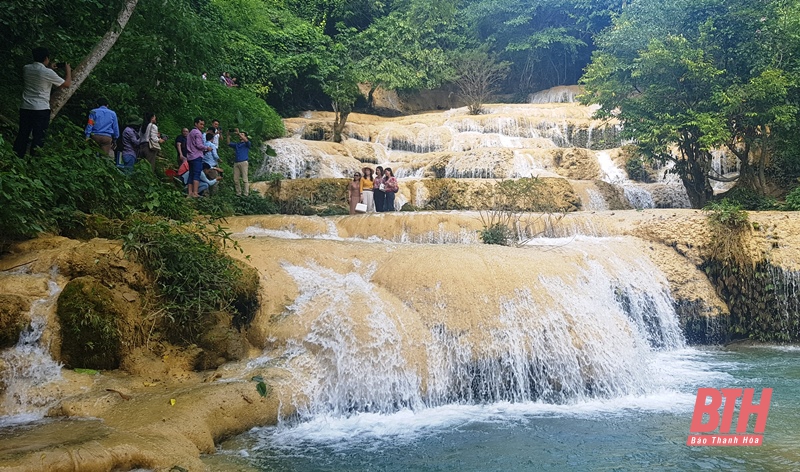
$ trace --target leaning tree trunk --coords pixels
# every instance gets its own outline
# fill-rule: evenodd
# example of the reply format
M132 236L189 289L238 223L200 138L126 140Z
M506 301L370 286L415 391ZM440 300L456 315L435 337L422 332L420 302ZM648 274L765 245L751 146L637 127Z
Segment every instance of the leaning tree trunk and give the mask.
M55 118L62 108L92 71L110 50L118 39L130 18L139 0L125 0L125 3L116 20L103 37L95 46L92 50L73 71L72 80L70 87L63 89L57 89L51 101L51 120Z

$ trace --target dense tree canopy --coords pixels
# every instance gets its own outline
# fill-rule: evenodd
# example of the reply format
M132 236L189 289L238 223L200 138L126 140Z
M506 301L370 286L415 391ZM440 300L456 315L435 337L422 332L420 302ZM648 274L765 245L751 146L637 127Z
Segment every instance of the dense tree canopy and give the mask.
M789 179L800 172L797 155L798 83L800 44L800 8L797 0L667 0L663 3L640 0L314 0L139 0L130 20L118 40L61 112L78 124L98 97L107 97L122 117L155 111L164 130L172 135L198 115L230 122L240 115L247 121L265 123L264 137L281 135L282 129L276 113L287 116L308 108L337 110L340 129L359 96L355 84L409 91L432 88L457 81L465 73L457 67L462 59L479 50L510 68L497 92L523 99L530 93L550 86L577 83L582 75L589 92L587 100L602 104L601 114L616 115L645 154L661 160L674 159L694 205L701 206L711 195L710 150L725 147L742 159L741 185L766 193L770 174ZM30 50L39 44L51 48L55 60L78 64L112 25L125 1L76 0L72 2L10 0L0 4L0 58L9 66L0 90L0 129L8 141L15 132L22 66L30 61ZM226 70L239 80L239 88L222 88L217 78ZM670 151L676 145L682 157L675 160Z
M670 0L657 4L645 1L633 1L597 40L599 46L583 79L589 93L585 99L603 105L600 114L619 117L624 123L626 132L646 155L662 161L674 161L676 170L683 180L693 206L701 208L712 195L710 180L723 179L711 170L712 149L728 149L741 160L740 185L762 192L768 191L766 174L778 153L793 161L791 147L785 145L797 131L798 107L798 63L800 51L797 1L724 0L683 1ZM671 152L671 146L677 146L678 154Z

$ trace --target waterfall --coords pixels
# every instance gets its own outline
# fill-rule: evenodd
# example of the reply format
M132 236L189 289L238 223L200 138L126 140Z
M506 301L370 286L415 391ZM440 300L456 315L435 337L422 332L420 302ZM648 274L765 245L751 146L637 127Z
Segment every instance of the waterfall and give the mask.
M283 268L295 281L299 294L283 316L308 321L306 334L287 343L290 369L298 373L302 391L298 410L303 419L319 415L349 416L358 413L391 413L406 409L417 410L451 404L481 404L499 402L542 402L560 404L652 393L660 384L650 365L657 353L684 348L684 340L665 277L649 259L627 254L625 248L611 249L602 262L591 255L614 245L615 238L589 238L575 243L581 262L563 274L532 273L507 295L498 297L494 316L466 329L435 314L450 309L446 295L424 308L410 298L395 302L372 280L378 266L354 261L354 269L345 275L311 262L299 265L284 263ZM472 303L482 307L494 303L485 294L475 293ZM419 283L435 291L441 290L441 283L430 285L436 274ZM431 310L429 318L419 319L418 310ZM465 321L476 315L464 312Z
M534 93L529 96L528 102L532 104L563 103L571 103L576 101L575 97L584 91L581 86L560 86Z
M49 292L48 296L34 301L30 309L30 325L21 333L16 346L5 351L0 356L0 360L5 365L0 381L5 387L2 403L2 408L7 416L0 418L0 425L12 423L27 422L43 417L52 399L44 387L53 382L61 379L61 365L52 359L48 346L42 339L47 323L48 315L53 309L61 288L55 281L55 270L48 284Z
M655 208L656 206L651 193L645 188L640 187L628 184L623 186L624 195L632 207L636 209Z

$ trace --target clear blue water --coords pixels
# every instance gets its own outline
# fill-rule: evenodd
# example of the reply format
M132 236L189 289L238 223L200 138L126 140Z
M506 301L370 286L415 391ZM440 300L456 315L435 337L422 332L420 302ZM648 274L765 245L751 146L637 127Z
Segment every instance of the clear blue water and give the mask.
M258 428L222 444L219 452L231 462L263 471L523 471L546 470L717 470L767 471L800 470L800 347L785 348L740 346L727 348L701 348L661 354L654 361L659 364L658 381L652 394L563 405L549 405L540 403L473 405L451 405L414 412L404 411L389 415L361 414L348 417L317 417L275 427ZM686 443L697 387L774 388L763 447L686 447Z

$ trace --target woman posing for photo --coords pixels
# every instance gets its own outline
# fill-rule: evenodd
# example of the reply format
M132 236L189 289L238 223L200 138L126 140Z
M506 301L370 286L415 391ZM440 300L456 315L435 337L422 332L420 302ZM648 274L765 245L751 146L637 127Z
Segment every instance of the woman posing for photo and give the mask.
M358 171L353 175L353 179L348 185L349 214L354 216L356 213L356 205L360 203L361 197L361 175Z
M368 167L362 168L363 175L361 181L361 202L367 206L367 212L375 212L375 207L373 195L373 187L374 183L373 174L373 170Z
M395 199L395 195L399 189L397 179L394 177L392 169L387 167L384 171L384 191L385 195L384 206L384 211L388 212L395 211L395 207L394 203Z
M384 206L385 194L384 190L383 177L384 171L382 166L376 167L376 172L373 183L373 194L375 210L378 212L384 212Z

